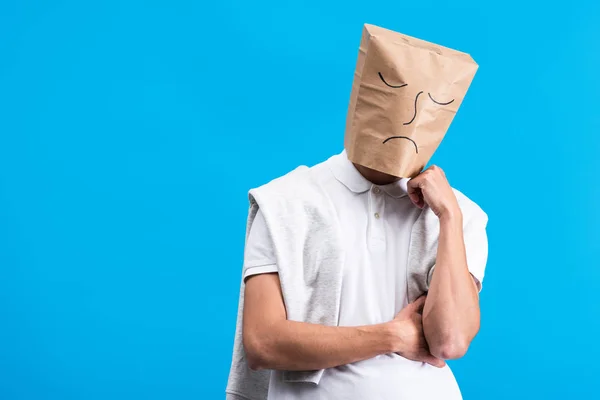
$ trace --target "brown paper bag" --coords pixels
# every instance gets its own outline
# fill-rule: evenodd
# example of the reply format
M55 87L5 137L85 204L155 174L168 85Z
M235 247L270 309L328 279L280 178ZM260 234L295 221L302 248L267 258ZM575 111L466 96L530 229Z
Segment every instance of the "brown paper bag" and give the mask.
M456 113L477 70L478 66L468 54L447 48L372 25L365 24L361 41L347 118L345 137L345 149L350 160L357 164L398 177L413 177L422 171L442 140Z

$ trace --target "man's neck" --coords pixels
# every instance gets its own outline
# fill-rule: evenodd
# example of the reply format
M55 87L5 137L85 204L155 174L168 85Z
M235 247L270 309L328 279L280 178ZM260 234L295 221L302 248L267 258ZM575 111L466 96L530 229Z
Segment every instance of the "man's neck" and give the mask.
M364 178L377 185L384 185L392 183L397 181L401 178L378 171L372 169L355 163L352 163L358 171Z

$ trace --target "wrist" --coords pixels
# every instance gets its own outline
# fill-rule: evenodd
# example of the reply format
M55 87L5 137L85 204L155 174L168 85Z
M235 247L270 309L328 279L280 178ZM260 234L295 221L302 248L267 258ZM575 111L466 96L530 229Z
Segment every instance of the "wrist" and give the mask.
M458 223L462 224L462 212L459 206L451 207L439 213L438 217L441 223L449 224Z
M403 342L399 333L401 330L400 326L401 322L397 320L392 320L392 321L384 323L378 325L380 332L382 336L382 341L384 348L384 354L400 352L402 348Z

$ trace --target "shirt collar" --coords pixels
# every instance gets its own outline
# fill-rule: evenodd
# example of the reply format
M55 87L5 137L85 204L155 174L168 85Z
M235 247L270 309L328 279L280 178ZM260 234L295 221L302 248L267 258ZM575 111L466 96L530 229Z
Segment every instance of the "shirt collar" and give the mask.
M395 182L384 185L375 185L360 174L352 162L348 159L346 151L344 149L341 153L331 158L329 163L330 169L337 180L344 185L350 190L355 193L362 193L367 191L373 187L378 186L389 195L395 198L399 198L407 195L407 186L408 178L402 178Z

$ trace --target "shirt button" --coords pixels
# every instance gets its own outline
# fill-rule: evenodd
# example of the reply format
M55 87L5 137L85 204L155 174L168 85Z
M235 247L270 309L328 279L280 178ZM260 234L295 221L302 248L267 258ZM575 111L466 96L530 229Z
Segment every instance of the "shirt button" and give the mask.
M379 213L376 212L374 215L376 219L379 219L380 217Z
M380 192L380 188L378 187L374 187L373 191L375 194L379 194Z

